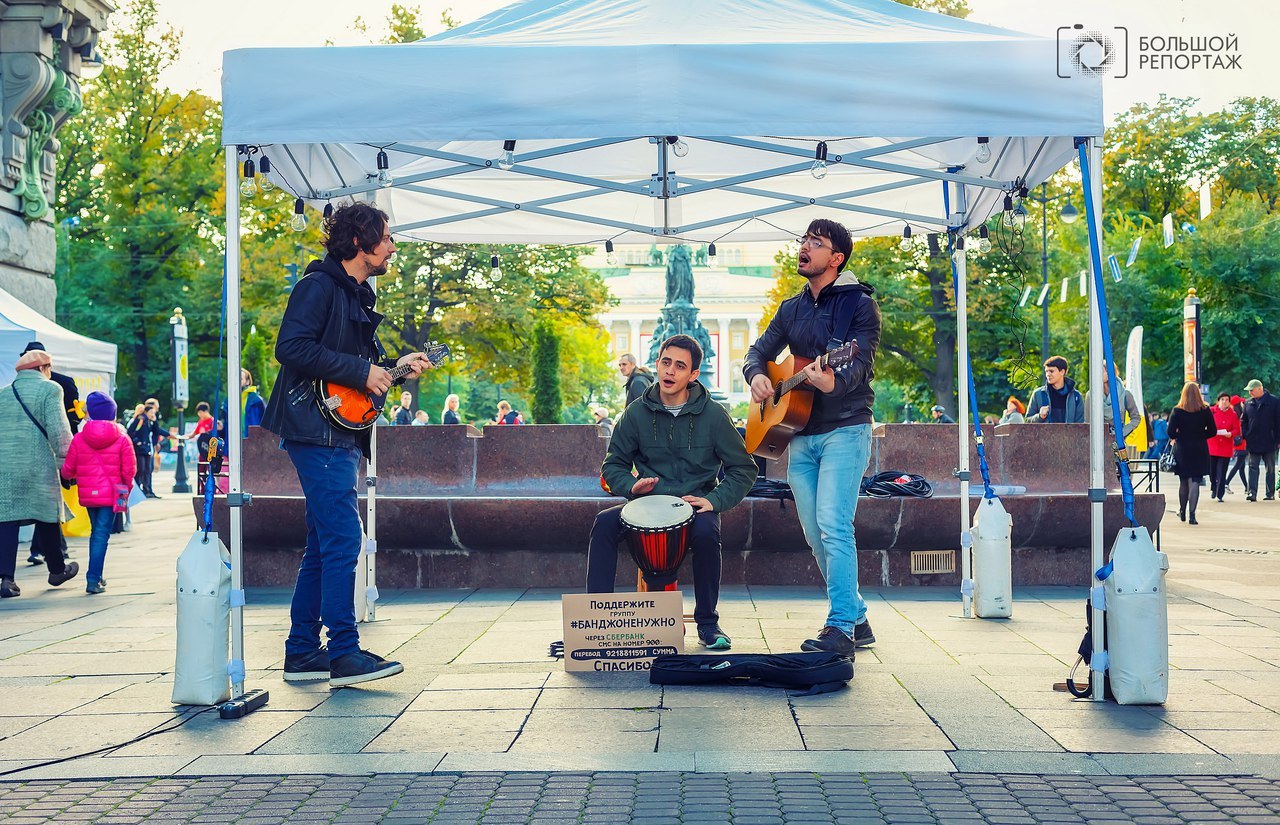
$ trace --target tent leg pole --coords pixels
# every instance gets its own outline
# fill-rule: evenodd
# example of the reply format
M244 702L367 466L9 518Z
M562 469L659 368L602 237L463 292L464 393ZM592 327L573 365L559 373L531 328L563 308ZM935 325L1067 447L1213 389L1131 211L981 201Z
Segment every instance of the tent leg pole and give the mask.
M1102 586L1095 574L1105 564L1104 531L1104 514L1105 500L1100 500L1105 493L1107 485L1104 434L1102 378L1103 372L1103 335L1110 332L1102 330L1098 299L1095 287L1096 277L1090 277L1089 282L1090 337L1089 342L1089 402L1090 514L1091 583L1094 588ZM1085 149L1089 155L1081 173L1090 177L1093 197L1085 203L1085 208L1092 211L1093 222L1098 227L1097 244L1102 244L1100 216L1102 212L1102 151L1097 139L1090 139ZM1105 611L1096 608L1096 600L1092 612L1092 641L1094 661L1098 661L1098 653L1107 651L1104 624ZM1094 671L1092 700L1105 701L1104 672ZM1089 265L1092 271L1092 260L1100 260L1101 249L1094 249Z
M965 251L957 249L951 252L956 274L955 294L957 325L957 354L956 367L958 398L957 418L958 434L958 469L960 481L960 548L962 572L962 614L964 618L973 618L972 593L968 591L972 577L972 559L969 493L970 489L969 432L969 390L966 370L969 356L967 333L967 281ZM954 200L954 211L959 214L966 211L966 192L963 184L948 183L954 194L947 206L951 209L950 201ZM951 214L947 218L950 223Z
M231 609L231 671L233 698L219 710L222 718L237 718L267 703L266 691L245 692L243 597L242 451L240 393L241 347L240 267L240 225L238 180L239 164L235 146L226 146L226 198L227 206L226 265L227 371L228 409L226 425L229 468L228 500L232 603Z

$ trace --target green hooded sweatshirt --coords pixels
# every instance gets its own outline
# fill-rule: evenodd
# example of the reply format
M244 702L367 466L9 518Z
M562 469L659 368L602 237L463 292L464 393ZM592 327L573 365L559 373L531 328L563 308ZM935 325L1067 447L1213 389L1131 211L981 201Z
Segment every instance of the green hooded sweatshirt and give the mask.
M657 383L627 407L616 423L602 468L602 475L614 495L632 498L631 489L637 479L632 474L633 465L641 478L656 477L660 481L651 493L676 496L693 495L706 498L717 512L723 512L738 504L754 485L758 470L727 412L718 404L711 402L703 386L695 382L689 387L689 399L675 417L664 408ZM717 482L722 465L725 473L723 481Z

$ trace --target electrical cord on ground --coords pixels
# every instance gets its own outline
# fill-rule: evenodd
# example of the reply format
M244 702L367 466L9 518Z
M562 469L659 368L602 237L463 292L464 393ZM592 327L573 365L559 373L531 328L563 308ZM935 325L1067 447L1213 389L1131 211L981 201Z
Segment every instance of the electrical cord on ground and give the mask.
M188 722L216 708L218 706L209 706L182 719L176 724L146 732L124 742L106 746L90 751L54 759L0 772L1 777L36 769L113 751L142 741L156 735L170 732L183 726Z
M861 487L861 495L877 498L902 497L931 498L933 494L932 484L922 476L898 471L885 471L863 479Z

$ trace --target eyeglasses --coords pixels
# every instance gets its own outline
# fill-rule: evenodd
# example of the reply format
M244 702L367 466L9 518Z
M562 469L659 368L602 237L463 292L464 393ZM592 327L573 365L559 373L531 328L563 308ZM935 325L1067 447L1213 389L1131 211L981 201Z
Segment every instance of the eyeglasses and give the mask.
M824 248L833 249L829 244L824 244L822 238L818 236L809 235L805 235L795 239L801 248L810 247L816 249Z

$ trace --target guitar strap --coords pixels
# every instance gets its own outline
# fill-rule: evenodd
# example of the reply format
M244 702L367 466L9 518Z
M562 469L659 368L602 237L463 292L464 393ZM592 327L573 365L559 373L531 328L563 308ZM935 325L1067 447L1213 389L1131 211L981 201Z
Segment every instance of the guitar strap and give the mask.
M833 336L828 342L825 349L829 351L838 348L847 342L851 333L854 315L865 294L862 290L857 290L854 294L852 299L845 301L833 327Z

